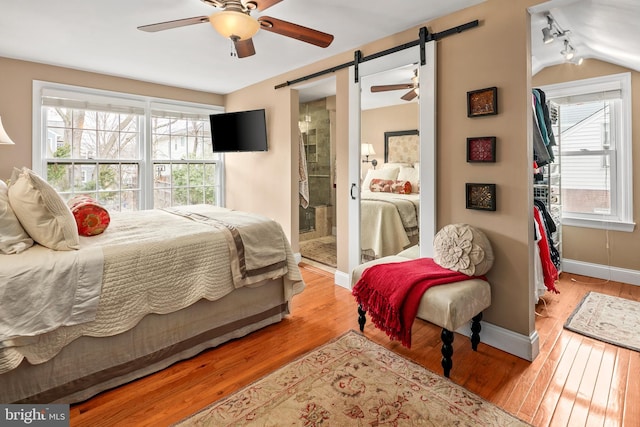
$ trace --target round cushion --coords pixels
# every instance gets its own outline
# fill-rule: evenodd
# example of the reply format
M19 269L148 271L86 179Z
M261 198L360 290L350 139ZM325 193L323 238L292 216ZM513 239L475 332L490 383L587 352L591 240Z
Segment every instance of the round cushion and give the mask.
M79 195L72 198L68 201L68 205L73 215L76 222L79 236L93 236L103 233L110 223L110 216L107 210L103 207L94 199L85 195Z
M442 228L436 235L434 241L434 261L442 267L471 276L477 276L486 274L493 265L494 257L491 245L485 234L479 229L467 224L451 224Z

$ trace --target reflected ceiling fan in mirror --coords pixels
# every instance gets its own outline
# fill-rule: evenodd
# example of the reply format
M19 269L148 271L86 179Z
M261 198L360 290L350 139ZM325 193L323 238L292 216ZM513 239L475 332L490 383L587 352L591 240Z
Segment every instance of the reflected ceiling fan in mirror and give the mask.
M400 98L406 101L411 101L416 98L419 94L419 88L417 70L414 70L414 74L412 78L411 77L412 82L410 83L393 84L381 85L377 85L371 86L371 92L373 93L390 91L401 90L410 90Z
M261 29L292 38L324 48L328 47L334 39L333 35L289 22L266 16L255 18L250 15L253 10L263 11L283 0L200 0L221 10L208 16L200 16L146 25L137 27L140 31L151 32L156 32L180 27L209 22L219 34L232 41L235 49L235 54L240 58L251 56L256 53L252 37Z

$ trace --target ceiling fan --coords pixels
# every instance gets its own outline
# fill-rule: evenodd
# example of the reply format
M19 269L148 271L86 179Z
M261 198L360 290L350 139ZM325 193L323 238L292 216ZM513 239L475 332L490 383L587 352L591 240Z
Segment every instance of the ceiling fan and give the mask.
M419 95L419 88L417 70L414 70L414 76L411 78L412 82L410 83L393 84L383 85L375 85L370 88L372 93L389 91L402 90L410 90L400 98L406 101L411 101Z
M200 16L146 25L137 27L140 31L155 32L180 27L208 22L224 37L231 40L235 48L235 54L240 58L251 56L255 54L255 48L251 38L261 29L289 37L324 48L328 47L334 39L333 35L289 22L266 16L261 16L256 19L250 15L253 10L263 11L283 0L200 0L205 3L222 10L209 16Z

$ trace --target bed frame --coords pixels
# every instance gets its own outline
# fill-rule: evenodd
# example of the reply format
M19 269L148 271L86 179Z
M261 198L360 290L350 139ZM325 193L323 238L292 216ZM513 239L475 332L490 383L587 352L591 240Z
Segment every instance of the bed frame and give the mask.
M164 315L151 314L146 316L132 330L110 337L80 337L65 347L57 356L45 363L34 365L24 360L19 367L0 376L0 403L74 403L85 400L101 392L161 370L178 361L192 357L203 351L280 321L289 313L289 303L284 296L284 279L280 278L255 288L240 288L216 301L202 300L184 309Z

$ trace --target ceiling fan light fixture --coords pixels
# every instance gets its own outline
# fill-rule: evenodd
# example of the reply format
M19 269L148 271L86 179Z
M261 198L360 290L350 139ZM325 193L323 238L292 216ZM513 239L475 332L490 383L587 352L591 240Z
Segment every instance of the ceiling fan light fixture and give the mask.
M253 18L248 14L243 12L232 10L225 10L220 12L212 14L209 18L209 22L217 32L226 38L236 38L239 40L244 40L252 38L258 31L260 27L258 21Z

